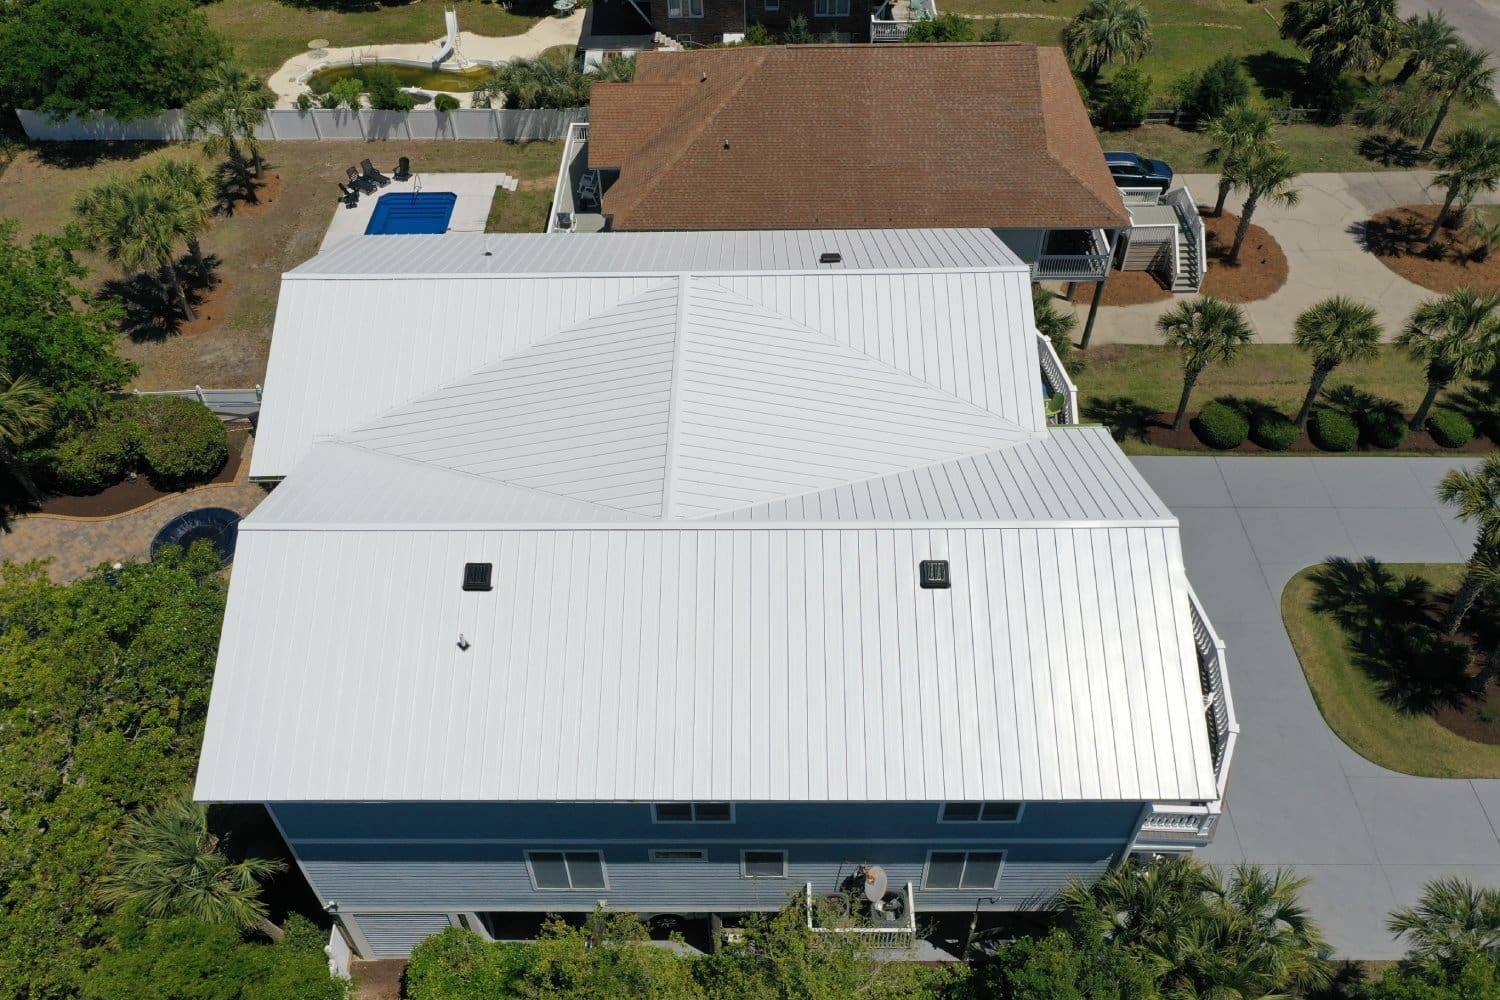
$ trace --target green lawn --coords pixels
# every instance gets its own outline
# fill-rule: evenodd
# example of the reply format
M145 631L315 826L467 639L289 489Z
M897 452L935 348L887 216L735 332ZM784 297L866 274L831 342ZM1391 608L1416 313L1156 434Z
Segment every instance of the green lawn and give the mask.
M1286 629L1301 663L1309 687L1327 724L1350 748L1374 763L1403 773L1436 777L1500 778L1500 747L1464 739L1426 716L1402 714L1382 700L1379 684L1353 662L1345 632L1331 617L1314 613L1309 607L1316 589L1311 577L1319 567L1311 567L1294 576L1283 593L1282 612ZM1436 592L1449 592L1457 586L1464 570L1460 564L1392 564L1387 567L1399 575L1418 574L1428 581Z
M553 183L527 183L513 192L497 187L486 224L486 232L499 233L539 233L545 231L552 198L555 189Z
M255 74L265 77L293 55L306 51L309 40L324 38L334 47L396 43L415 43L437 39L445 33L442 4L412 3L344 11L333 5L296 5L280 0L218 0L202 8L211 25L228 38L239 60ZM497 4L486 4L471 0L448 0L457 10L460 29L488 36L509 36L526 32L538 19L509 13Z

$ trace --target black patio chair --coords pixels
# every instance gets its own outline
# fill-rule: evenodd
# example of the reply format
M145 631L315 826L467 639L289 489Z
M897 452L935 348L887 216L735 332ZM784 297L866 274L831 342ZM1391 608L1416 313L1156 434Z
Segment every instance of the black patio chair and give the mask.
M364 177L382 187L389 185L391 181L389 177L379 172L373 165L370 159L365 159L360 162Z
M408 157L403 156L399 158L397 167L393 174L393 179L398 182L405 182L411 178L410 162Z
M374 181L362 176L356 168L351 166L345 169L351 187L360 192L372 193L379 187Z
M357 206L359 198L359 191L355 189L347 187L340 182L338 185L340 192L339 201L347 208L353 208Z

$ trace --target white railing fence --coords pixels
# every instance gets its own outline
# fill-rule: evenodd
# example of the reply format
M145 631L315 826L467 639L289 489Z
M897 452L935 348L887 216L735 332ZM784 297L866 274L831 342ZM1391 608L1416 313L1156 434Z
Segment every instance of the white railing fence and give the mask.
M273 109L267 112L264 124L257 131L258 139L275 141L357 140L362 141L403 140L551 141L564 138L571 124L587 120L588 108L561 110L460 109L444 113L428 108L409 111ZM18 109L17 114L29 138L36 141L185 141L193 138L184 124L182 111L175 110L125 123L100 114L85 120L75 116L56 122L34 111Z
M1209 728L1214 767L1221 797L1225 791L1230 764L1240 728L1236 716L1228 683L1224 643L1212 629L1194 592L1189 586L1188 593L1193 635L1200 668L1200 681L1204 697L1205 713Z
M1196 249L1196 260L1191 278L1195 287L1200 285L1207 268L1205 228L1194 199L1189 190L1185 186L1172 190L1166 197L1166 203L1173 208L1181 226L1188 234L1189 239Z
M1143 833L1161 833L1202 837L1209 837L1213 832L1219 813L1208 806L1199 806L1152 804L1149 812L1140 827Z
M178 396L195 399L226 420L250 418L259 412L261 405L262 388L258 385L252 388L238 389L205 389L198 385L190 389L174 390L121 392L112 394L117 398L126 398L132 396Z
M1062 394L1065 398L1065 405L1050 421L1061 424L1079 424L1078 399L1078 391L1068 374L1050 340L1039 332L1037 337L1040 365L1043 377L1054 394Z
M906 905L905 919L901 923L890 926L867 926L825 927L815 926L812 887L812 882L806 882L804 894L807 928L814 933L833 934L849 934L857 936L875 948L909 948L916 942L916 916L912 883L906 883L904 889Z
M563 196L567 185L572 183L571 165L579 147L587 143L589 132L589 123L585 121L571 123L568 128L547 226L545 231L549 234L558 230L557 215L566 205L571 207L573 202L571 196L565 201Z
M1177 226L1163 224L1132 226L1129 236L1131 246L1159 248L1164 245L1170 246L1171 251L1166 258L1166 266L1170 272L1167 277L1169 286L1175 280L1181 269L1176 246ZM1149 265L1143 268L1139 261L1127 248L1126 263L1137 269L1150 269ZM1150 260L1154 260L1159 250L1154 250Z
M1159 203L1162 193L1159 187L1146 187L1142 188L1126 187L1119 187L1118 189L1126 206L1154 206Z

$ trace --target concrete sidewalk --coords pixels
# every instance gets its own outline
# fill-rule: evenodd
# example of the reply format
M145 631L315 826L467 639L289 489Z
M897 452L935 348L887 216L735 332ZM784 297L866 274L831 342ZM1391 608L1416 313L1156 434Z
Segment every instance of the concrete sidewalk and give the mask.
M1292 574L1329 556L1373 556L1389 561L1457 562L1467 557L1474 534L1434 501L1435 483L1461 460L1433 458L1134 458L1134 462L1180 519L1187 572L1226 648L1230 684L1242 730L1229 780L1226 815L1204 857L1214 864L1290 865L1312 881L1302 896L1340 958L1399 958L1402 948L1383 926L1390 909L1415 902L1427 880L1455 874L1485 885L1500 885L1500 780L1431 779L1402 775L1377 766L1356 755L1328 728L1316 706L1281 621L1280 596Z
M1268 298L1243 307L1260 343L1290 343L1295 316L1316 302L1333 294L1346 294L1378 307L1388 336L1393 337L1418 303L1435 294L1400 277L1363 249L1359 235L1362 224L1376 212L1406 204L1440 203L1443 191L1427 187L1435 173L1431 171L1375 171L1339 174L1304 174L1296 182L1302 198L1295 208L1282 208L1262 203L1251 222L1264 227L1278 240L1289 261L1288 284ZM1186 296L1176 296L1171 300L1132 306L1100 307L1092 343L1161 343L1154 324L1157 318ZM1178 175L1200 205L1213 205L1217 190L1217 174ZM1081 292L1075 308L1081 324L1087 313L1087 292ZM1238 213L1244 198L1231 194L1225 210ZM1478 204L1500 204L1500 194L1486 194L1475 199Z

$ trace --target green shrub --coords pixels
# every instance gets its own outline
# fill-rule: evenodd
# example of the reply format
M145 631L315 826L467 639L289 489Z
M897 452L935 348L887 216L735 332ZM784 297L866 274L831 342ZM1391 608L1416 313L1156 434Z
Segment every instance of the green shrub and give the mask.
M460 104L457 98L452 95L444 93L439 93L435 95L434 104L435 109L440 112L450 112L459 108Z
M389 67L377 65L367 70L365 80L366 92L371 109L383 110L410 111L416 106L415 98L401 89L400 82L394 73Z
M1284 451L1291 448L1300 435L1294 421L1279 413L1272 410L1257 415L1252 427L1251 436L1255 443L1270 451Z
M995 18L981 35L981 40L985 42L1005 42L1010 40L1011 34L1003 19Z
M1343 452L1353 450L1357 444L1360 436L1358 427L1353 419L1341 411L1327 408L1321 408L1314 411L1310 426L1310 438L1316 446L1324 451Z
M783 44L812 44L816 42L816 37L810 29L805 15L797 14L789 20L787 28L782 34L780 39Z
M206 481L218 473L228 459L227 431L222 421L205 406L193 399L173 396L137 397L137 418L141 429L141 456L152 477L165 486L178 487Z
M1115 74L1105 89L1105 93L1096 108L1097 125L1109 129L1119 129L1134 128L1140 125L1149 109L1152 94L1153 80L1134 67L1125 67Z
M120 482L140 459L141 437L138 424L128 416L128 401L117 401L106 406L94 425L61 442L52 453L52 475L60 489L72 494L93 494Z
M1239 57L1225 55L1214 62L1201 74L1192 102L1192 110L1203 119L1217 117L1234 104L1244 102L1250 95L1250 85L1243 71Z
M1384 449L1398 448L1406 439L1410 428L1398 404L1391 401L1376 399L1369 407L1359 414L1358 421L1361 439L1373 447Z
M1473 439L1475 432L1473 425L1463 414L1447 409L1436 409L1431 412L1427 422L1427 428L1434 440L1441 446L1447 448L1457 448L1465 446Z
M904 41L911 42L971 42L977 40L977 33L971 20L954 13L942 13L935 17L917 21L912 25Z
M1232 449L1242 444L1249 432L1249 424L1244 415L1234 408L1219 400L1214 400L1204 406L1194 424L1197 434L1204 443L1215 449Z
M316 106L312 94L304 92L297 96L296 103L299 110L305 112L312 110Z
M746 29L744 44L752 46L764 46L776 44L776 37L766 26L760 23L753 23Z

